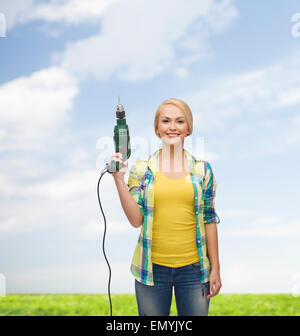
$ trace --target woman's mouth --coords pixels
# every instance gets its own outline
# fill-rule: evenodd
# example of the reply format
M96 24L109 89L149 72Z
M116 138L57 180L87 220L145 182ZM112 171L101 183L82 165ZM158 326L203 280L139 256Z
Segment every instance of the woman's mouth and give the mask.
M167 137L173 138L179 136L179 134L171 133L166 134L169 136Z

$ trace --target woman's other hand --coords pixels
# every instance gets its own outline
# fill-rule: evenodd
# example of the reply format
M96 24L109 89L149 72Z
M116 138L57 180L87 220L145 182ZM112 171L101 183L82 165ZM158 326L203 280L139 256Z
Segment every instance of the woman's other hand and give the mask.
M212 269L210 275L210 293L207 297L207 299L209 299L217 295L219 292L222 286L220 275L220 272L217 270Z

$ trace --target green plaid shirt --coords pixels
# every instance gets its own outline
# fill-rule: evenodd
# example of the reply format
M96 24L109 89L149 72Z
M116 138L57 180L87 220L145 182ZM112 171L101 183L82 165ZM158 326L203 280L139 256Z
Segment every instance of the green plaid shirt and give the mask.
M130 269L136 280L144 284L154 286L151 256L152 230L154 210L154 192L155 174L158 169L158 158L161 148L147 159L143 159L138 161L131 167L127 184L130 193L139 206L144 218L144 220L132 260ZM211 266L207 253L205 230L205 224L213 222L218 224L220 220L215 210L216 181L209 163L203 160L198 160L184 149L184 153L187 160L193 186L194 190L194 201L196 221L196 234L195 241L201 265L201 270L200 275L202 284L209 280Z

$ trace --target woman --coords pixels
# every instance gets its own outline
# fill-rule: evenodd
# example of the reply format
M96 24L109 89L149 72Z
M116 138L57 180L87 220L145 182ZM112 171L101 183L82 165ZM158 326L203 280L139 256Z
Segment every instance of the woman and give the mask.
M111 159L122 162L124 167L113 175L123 209L130 223L135 227L141 227L141 231L133 257L131 267L131 271L135 278L135 289L139 316L169 316L172 298L172 291L174 287L178 316L193 316L208 315L210 298L218 294L221 287L220 269L218 251L217 225L220 221L214 209L216 186L216 182L210 164L203 160L197 160L184 149L184 138L193 132L193 117L189 107L183 100L172 98L161 103L156 112L154 123L155 133L162 141L162 147L147 159L138 161L131 167L127 187L124 181L124 177L128 164L127 160L123 163L121 153L114 154Z

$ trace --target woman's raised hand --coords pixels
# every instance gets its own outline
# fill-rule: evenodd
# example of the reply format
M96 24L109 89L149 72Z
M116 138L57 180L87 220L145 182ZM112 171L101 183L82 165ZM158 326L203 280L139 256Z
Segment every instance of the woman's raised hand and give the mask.
M122 168L118 171L112 173L113 176L115 180L118 179L124 179L124 176L127 170L128 166L128 161L127 159L124 163L122 160L122 154L120 152L113 154L109 162L109 166L110 165L112 160L118 161L119 162L123 164Z

